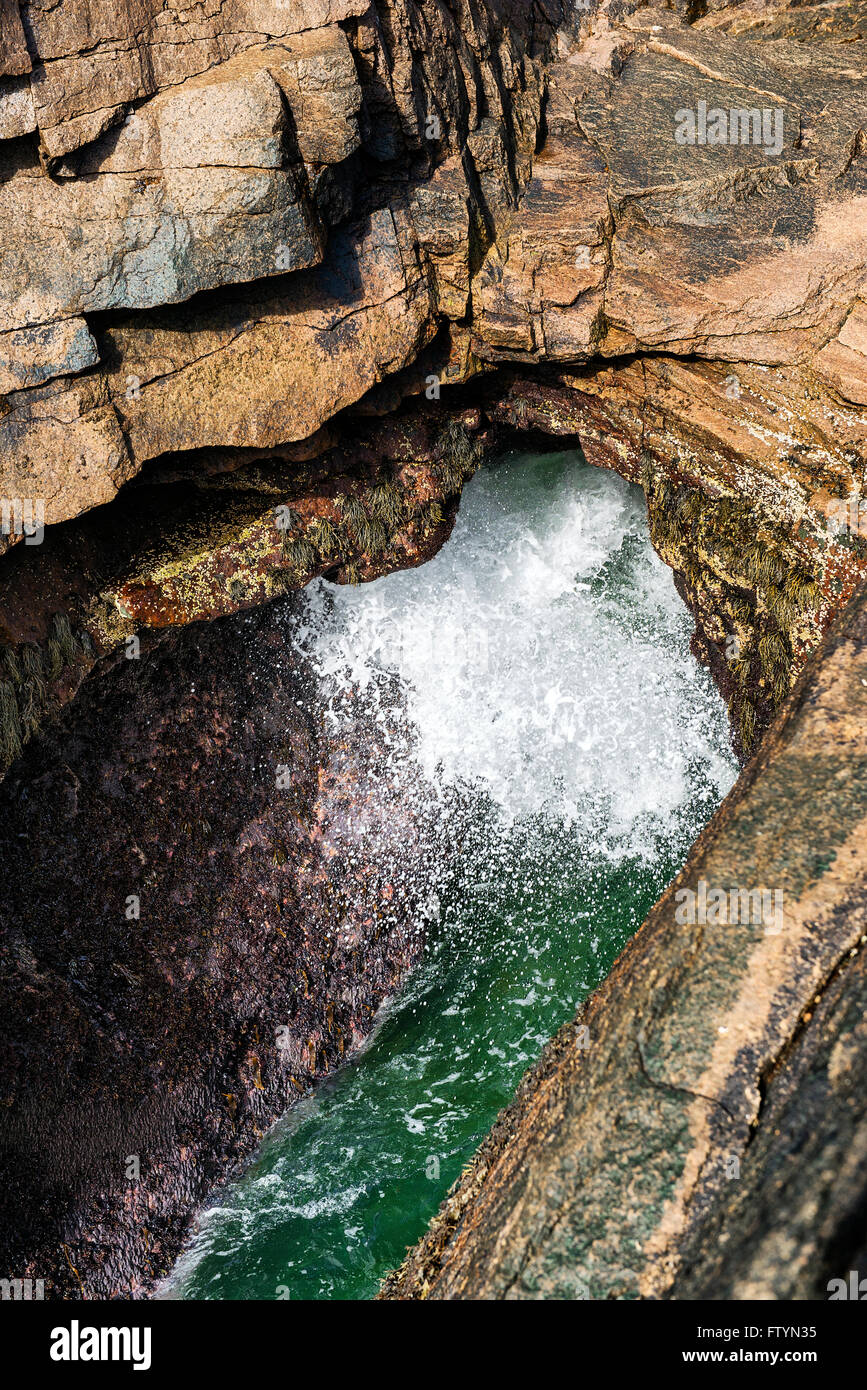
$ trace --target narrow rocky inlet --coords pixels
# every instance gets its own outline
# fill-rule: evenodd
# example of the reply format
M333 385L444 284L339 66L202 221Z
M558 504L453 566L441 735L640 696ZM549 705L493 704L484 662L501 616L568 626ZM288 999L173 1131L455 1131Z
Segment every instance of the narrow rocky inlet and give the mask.
M867 1050L864 1035L867 523L867 113L864 3L449 0L0 1L0 1221L1 1301L543 1299L625 1302L859 1301L867 1291Z
M388 741L385 777L396 798L430 828L411 869L427 921L424 960L389 1005L359 1057L277 1126L250 1171L208 1211L165 1294L190 1298L368 1297L418 1234L545 1042L598 982L667 882L736 773L721 700L689 652L690 622L667 569L651 550L641 491L567 453L498 458L466 486L456 529L447 546L428 565L356 589L320 584L293 625L293 643L320 672L311 704L349 738L356 734L359 704ZM366 808L361 843L379 859L407 833L389 805L381 822ZM399 858L391 871L395 892L407 897L408 865Z

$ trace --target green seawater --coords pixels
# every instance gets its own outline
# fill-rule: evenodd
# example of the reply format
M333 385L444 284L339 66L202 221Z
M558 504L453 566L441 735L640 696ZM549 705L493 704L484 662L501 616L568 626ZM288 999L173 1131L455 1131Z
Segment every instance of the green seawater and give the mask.
M549 1038L599 982L677 869L735 776L722 704L689 653L690 619L648 542L642 493L569 453L501 459L468 484L453 539L429 565L349 591L320 583L294 639L319 667L322 708L338 722L348 691L387 717L397 680L405 701L390 777L405 776L453 852L424 864L428 941L423 962L382 1012L364 1051L275 1125L249 1169L200 1216L196 1234L162 1296L198 1299L368 1299L415 1240Z

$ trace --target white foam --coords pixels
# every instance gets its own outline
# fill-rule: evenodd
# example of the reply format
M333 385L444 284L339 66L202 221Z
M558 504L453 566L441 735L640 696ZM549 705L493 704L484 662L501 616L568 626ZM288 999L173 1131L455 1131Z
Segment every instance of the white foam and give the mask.
M576 454L541 461L517 458L476 476L466 488L452 539L429 564L356 588L319 583L310 588L295 640L314 658L332 721L339 725L353 705L347 697L363 691L382 721L390 720L395 694L384 677L393 672L401 682L414 735L414 754L431 789L470 785L496 804L504 824L533 817L566 821L601 849L653 854L653 832L703 792L718 798L731 784L736 768L728 750L723 705L688 651L690 621L668 571L650 547L642 495L613 474L589 470ZM394 766L407 756L403 742L395 739ZM622 572L617 579L601 575L615 561Z

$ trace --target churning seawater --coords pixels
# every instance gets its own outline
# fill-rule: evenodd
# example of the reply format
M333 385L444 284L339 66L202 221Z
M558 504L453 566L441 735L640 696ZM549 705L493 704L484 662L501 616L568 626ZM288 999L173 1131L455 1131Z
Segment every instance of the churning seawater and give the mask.
M309 589L287 635L317 670L320 715L337 730L364 704L369 716L393 731L386 778L423 803L434 850L407 866L429 925L425 960L386 1009L364 1051L275 1126L249 1169L199 1219L196 1234L163 1294L197 1299L367 1299L420 1233L544 1044L600 980L674 873L736 775L722 702L689 652L690 621L668 570L651 551L641 491L567 453L509 456L482 471L466 486L453 538L429 564L354 589L319 582ZM387 817L374 836L388 844Z

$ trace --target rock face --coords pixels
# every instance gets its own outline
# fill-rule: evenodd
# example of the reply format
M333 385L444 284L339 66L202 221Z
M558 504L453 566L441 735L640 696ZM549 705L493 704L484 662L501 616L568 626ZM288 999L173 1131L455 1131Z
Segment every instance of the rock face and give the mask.
M358 0L311 0L289 6L262 0L233 0L221 6L165 4L160 0L148 0L133 6L122 0L109 4L39 3L21 5L34 75L31 80L34 125L47 158L58 159L79 149L125 118L129 106L216 68L234 56L256 46L265 37L283 37L336 24L364 12L366 6ZM28 72L30 64L7 70Z
M287 648L292 599L256 612L152 637L135 660L119 654L111 677L87 683L47 737L32 745L0 790L4 867L0 993L2 997L2 1268L47 1280L50 1297L132 1297L153 1286L178 1254L192 1212L213 1185L241 1163L283 1109L357 1049L376 1010L418 958L424 936L411 895L412 867L400 871L375 849L378 818L396 820L408 857L423 853L423 827L376 779L385 731L359 723L350 743L328 738L316 723L311 674Z
M487 183L498 204L513 197L517 178L527 172L541 105L541 83L529 16L504 25L493 7L422 7L413 0L369 6L360 0L284 5L268 0L238 0L224 6L86 6L65 0L22 9L28 66L9 54L10 75L0 83L0 188L0 385L7 394L0 431L3 495L39 500L50 526L106 501L149 460L167 452L217 445L267 448L305 438L387 376L412 363L436 333L439 307L423 226L416 232L410 203L411 183L456 159L463 172L448 193L449 219L434 235L467 243L469 186ZM252 295L202 299L209 291L254 282ZM182 303L154 320L141 312ZM7 527L6 545L21 537Z
M0 770L5 770L27 742L76 691L82 679L113 651L132 649L141 632L229 615L300 587L316 574L352 584L428 559L451 533L463 480L473 472L492 430L483 428L479 410L439 410L354 422L351 430L335 425L314 447L284 448L279 459L249 460L225 450L212 453L209 472L179 460L124 492L114 505L111 529L95 510L62 527L50 528L38 547L18 546L7 558L0 607Z
M136 19L64 5L22 10L29 66L9 73L0 109L18 113L25 88L33 104L32 126L8 138L0 196L7 208L0 332L0 491L5 503L2 547L25 541L28 516L49 529L102 504L167 457L186 456L198 482L210 476L216 450L262 458L275 473L298 454L326 456L331 421L465 384L472 407L485 374L490 423L571 435L594 461L645 483L655 541L697 617L696 648L730 701L739 749L747 753L773 717L805 658L865 572L860 502L867 467L863 63L851 36L859 9L715 9L690 25L675 11L612 3L543 21L524 5L432 8L416 1L279 9L239 0L215 16L154 8ZM240 511L232 545L228 520L213 537L211 596L201 584L208 538L201 536L189 580L179 574L178 540L163 528L129 570L166 572L200 592L197 605L168 602L178 621L224 611L227 555L235 551L237 590L248 593L249 509ZM74 616L100 646L110 606L117 622L165 620L166 604L130 605L116 584L90 596Z
M855 1154L860 1113L847 1088L860 1063L842 1034L860 995L855 889L858 854L816 867L802 820L791 826L786 777L854 837L844 761L817 762L839 733L861 757L838 667L859 662L860 604L793 696L801 672L867 573L867 195L864 6L679 4L664 10L624 0L577 8L512 0L225 0L219 5L157 0L0 0L0 770L11 889L4 903L11 1026L7 1067L9 1195L31 1224L13 1226L9 1257L65 1292L143 1290L172 1256L191 1208L295 1092L278 1063L246 1062L250 1036L297 994L302 957L334 935L328 910L316 902L281 939L270 904L251 943L239 904L273 899L265 845L285 851L293 884L312 870L258 775L221 802L201 774L270 749L279 706L299 746L298 796L314 807L313 764L331 757L290 706L304 672L285 670L270 697L237 651L229 664L218 634L259 624L263 646L280 641L270 601L321 574L350 583L428 558L449 535L462 486L486 445L520 431L566 438L646 489L651 536L696 618L695 648L729 701L737 750L760 755L685 873L759 874L784 887L800 954L784 960L772 938L671 932L667 898L590 1009L598 1033L629 1052L630 1100L605 1089L605 1045L584 1059L567 1029L395 1291L553 1291L580 1264L592 1289L656 1296L709 1287L816 1288L839 1231L817 1235L812 1272L786 1284L770 1235L765 1262L749 1248L748 1225L787 1160L764 1116L791 1133L796 1085L830 1099ZM632 1202L642 1257L626 1259L632 1216L586 1250L568 1164L542 1188L506 1174L524 1142L523 1103L649 1126L668 1149ZM374 1008L416 950L399 941L380 963L361 920L358 959L339 959L340 986ZM54 857L26 872L24 845L38 833L49 846L86 844L76 908L60 921ZM291 1048L321 1039L301 1088L335 1061L324 976ZM145 935L127 922L121 890L144 866L160 899ZM807 1251L807 1187L788 1179L779 1238ZM154 1159L132 1197L114 1139L133 1130ZM525 1182L533 1192L511 1255L497 1245L496 1222ZM183 768L193 827L216 842L192 861L171 781ZM136 712L133 690L171 654L174 676ZM741 1185L720 1186L717 1140L743 1159ZM629 993L648 1027L639 1048L612 997ZM627 1179L596 1168L587 1153L603 1212ZM711 1270L711 1223L734 1209L728 1244ZM819 1154L830 1133L808 1109L803 1138ZM365 1030L354 1003L340 1025L345 1047ZM547 1244L553 1203L572 1254ZM35 1142L50 1156L28 1177L20 1154ZM62 1057L80 1072L64 1097L55 1084ZM856 1178L841 1177L834 1211L856 1201ZM752 970L764 993L752 1014L742 1000ZM114 884L96 915L84 885ZM130 786L157 789L146 815ZM205 930L215 931L226 959L216 967ZM221 873L228 882L226 908L211 905ZM459 1214L479 1209L478 1244ZM38 1014L52 1042L31 1047ZM87 1117L111 1115L104 1143ZM762 840L745 806L773 827ZM820 879L824 917L806 894Z

